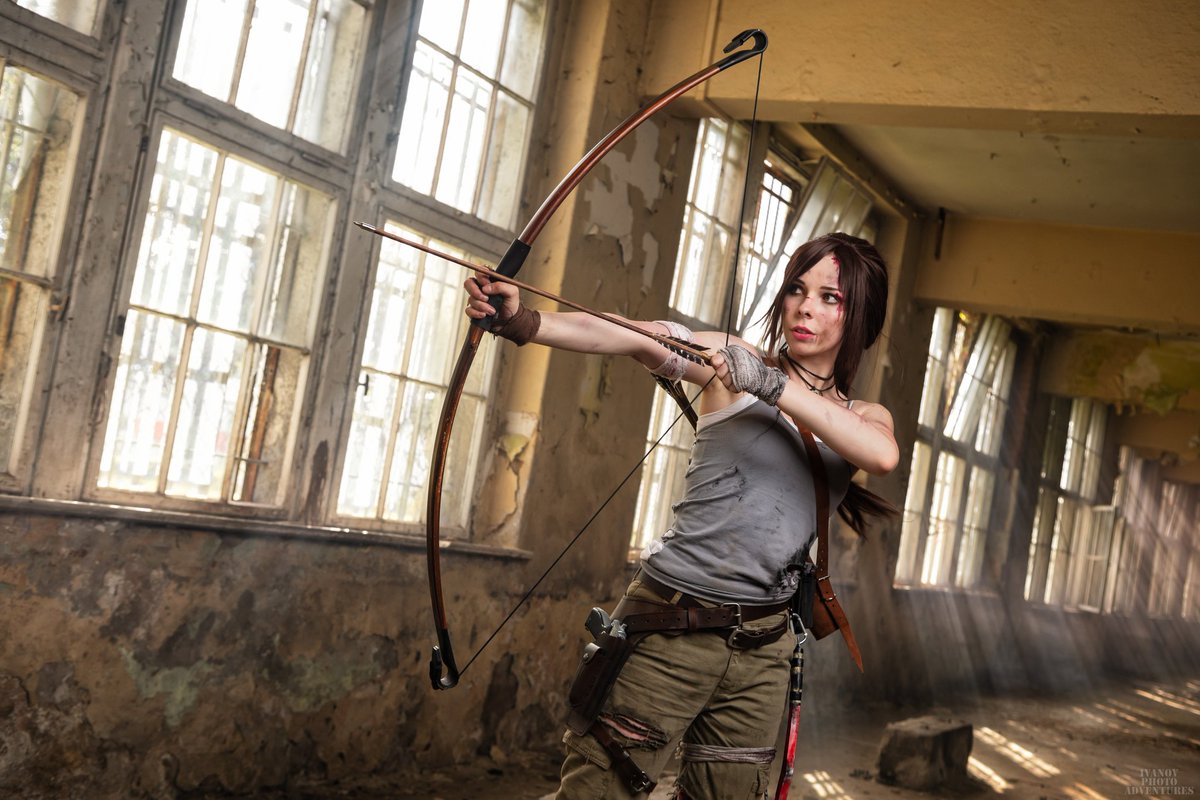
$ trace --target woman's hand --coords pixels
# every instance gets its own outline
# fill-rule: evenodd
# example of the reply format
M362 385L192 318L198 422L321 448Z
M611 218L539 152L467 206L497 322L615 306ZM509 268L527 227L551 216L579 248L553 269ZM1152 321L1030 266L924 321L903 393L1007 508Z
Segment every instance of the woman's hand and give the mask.
M541 314L519 303L519 297L516 287L499 281L492 281L483 275L468 280L463 284L471 298L466 311L469 317L476 319L492 318L489 329L494 334L509 340L520 346L532 341L538 333L541 323ZM491 302L498 301L499 311Z
M498 327L512 319L517 313L520 305L518 288L513 285L491 280L485 275L470 276L463 284L469 296L469 301L466 310L467 316L473 319L480 319L494 315L493 326ZM502 301L498 310L490 301L492 297L499 297Z
M730 392L749 392L770 405L775 406L788 382L786 375L779 369L766 365L757 355L738 345L732 345L720 349L711 362L717 376Z

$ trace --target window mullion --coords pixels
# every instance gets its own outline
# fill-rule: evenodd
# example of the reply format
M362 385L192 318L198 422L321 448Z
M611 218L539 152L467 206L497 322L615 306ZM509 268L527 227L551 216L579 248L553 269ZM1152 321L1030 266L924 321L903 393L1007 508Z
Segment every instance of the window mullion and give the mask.
M221 484L222 488L221 499L228 502L232 496L232 483L236 474L236 465L240 459L249 418L249 406L253 395L252 376L258 361L257 347L247 342L242 361L238 399L235 405L234 426L229 439Z
M442 126L429 193L429 197L436 199L440 181L446 142L452 116L459 73L465 65L452 61L451 79L447 91L447 104Z
M289 131L293 130L304 83L308 54L311 48L314 28L318 10L320 4L319 0L310 0L308 18L306 22L306 28L299 57L296 79L293 84L291 99L285 129Z
M271 210L267 216L270 234L264 249L267 261L256 276L250 318L250 336L242 336L247 342L241 370L242 376L239 387L238 399L235 405L234 429L231 433L226 455L222 487L222 499L228 501L232 496L232 484L236 471L236 465L240 458L249 421L249 407L254 391L252 377L258 361L257 345L253 341L253 336L260 331L263 323L262 317L267 307L266 294L276 282L272 280L275 264L275 256L282 229L280 221L286 187L286 181L281 181L274 194Z
M167 434L164 444L157 482L156 493L161 495L165 493L177 430L180 407L187 380L191 349L196 325L186 325L179 360L180 366L172 396L171 409L168 418Z
M214 169L213 187L201 232L201 244L197 257L196 275L193 280L192 292L188 305L188 327L195 325L199 315L199 306L208 260L218 204L220 199L223 174L227 160L225 154L220 154Z
M244 64L245 55L248 48L248 40L256 8L257 0L248 0L247 6L240 34L238 49L235 59L233 72L228 100L229 104L236 106L238 94L240 89L240 80Z
M385 450L382 467L379 490L377 496L375 514L375 519L384 519L386 514L386 507L388 491L401 415L406 379L402 376L396 376L397 382L397 388L391 416L387 430L387 443Z
M201 244L197 257L197 266L188 307L188 318L185 324L184 338L179 360L180 368L173 394L167 432L156 490L158 494L164 494L177 431L178 418L184 388L187 378L190 353L194 332L198 324L199 305L216 216L216 210L220 199L223 176L227 158L221 153L214 168L213 185L201 234Z
M257 271L252 292L253 299L249 315L250 325L249 338L261 332L264 322L263 317L269 307L266 297L273 287L277 287L278 280L275 276L277 250L283 227L281 221L283 206L283 198L286 193L286 180L280 180L272 199L272 205L267 216L269 233L264 250L266 261L262 269Z
M943 447L942 425L939 424L928 430L929 459L928 472L922 506L922 526L915 550L912 566L914 583L923 584L922 576L924 569L925 555L934 522L932 503L937 483L937 471ZM940 393L940 404L945 396L945 391ZM941 420L941 405L937 419Z

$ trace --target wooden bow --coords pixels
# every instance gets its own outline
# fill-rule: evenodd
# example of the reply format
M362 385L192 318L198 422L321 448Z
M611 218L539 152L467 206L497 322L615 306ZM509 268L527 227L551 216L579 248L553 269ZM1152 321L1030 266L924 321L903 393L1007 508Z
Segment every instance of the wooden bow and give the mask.
M492 317L472 320L447 387L436 436L429 484L426 521L428 577L438 644L433 648L429 668L431 683L435 689L449 689L458 684L460 673L453 654L441 584L440 555L440 509L444 475L452 428L460 398L483 334L490 329ZM676 84L627 118L589 150L544 201L525 227L508 248L494 271L501 277L513 278L521 268L534 242L550 218L599 160L637 127L660 109L725 69L762 53L767 45L767 37L761 30L751 29L738 34L724 49L725 57ZM499 307L501 297L492 297L493 306ZM751 46L738 50L752 38Z

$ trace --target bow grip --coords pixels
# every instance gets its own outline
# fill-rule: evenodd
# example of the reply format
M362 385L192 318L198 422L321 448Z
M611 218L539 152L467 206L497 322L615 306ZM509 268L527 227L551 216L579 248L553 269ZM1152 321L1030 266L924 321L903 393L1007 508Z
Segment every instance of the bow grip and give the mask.
M507 277L513 278L523 265L530 251L530 246L516 238L511 244L497 266L495 271ZM491 331L495 318L495 314L487 317L472 320L471 324L486 332ZM498 313L503 303L503 296L492 296L488 300Z

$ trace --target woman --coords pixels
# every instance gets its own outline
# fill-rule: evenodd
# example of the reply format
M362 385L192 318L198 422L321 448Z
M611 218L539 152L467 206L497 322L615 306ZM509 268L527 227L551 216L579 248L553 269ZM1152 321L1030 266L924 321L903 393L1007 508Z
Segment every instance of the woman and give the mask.
M642 330L686 339L715 352L709 365L686 360L651 339L580 313L539 313L520 305L515 287L481 278L467 280L469 317L497 316L492 329L502 337L575 351L632 356L655 374L701 386L697 433L684 490L671 527L643 553L641 568L614 614L615 618L689 619L689 634L670 627L639 635L594 723L571 727L559 798L631 797L639 794L638 774L655 779L681 741L683 761L678 781L680 796L697 799L764 796L788 681L787 607L816 529L813 480L796 426L816 435L828 477L831 504L861 533L865 514L882 514L889 505L848 481L856 468L878 475L888 474L899 461L891 416L882 406L847 398L860 360L882 329L887 299L887 268L877 250L864 240L835 232L801 246L792 257L768 315L765 351L718 330L693 333L672 322L634 322ZM497 295L504 299L497 313L488 301Z

